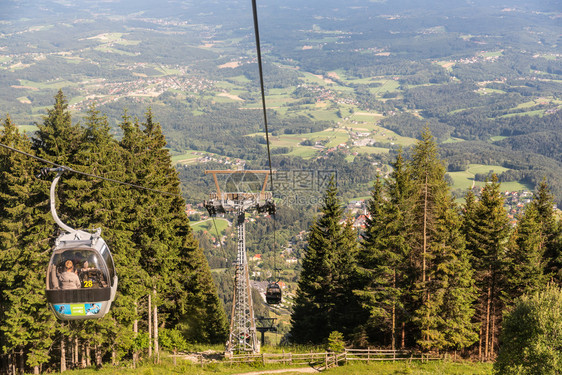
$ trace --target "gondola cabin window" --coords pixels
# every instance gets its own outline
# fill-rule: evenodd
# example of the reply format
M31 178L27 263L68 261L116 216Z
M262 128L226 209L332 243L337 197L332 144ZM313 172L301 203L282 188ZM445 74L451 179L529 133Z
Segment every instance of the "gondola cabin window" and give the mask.
M108 277L109 273L97 252L93 250L82 249L78 250L72 249L54 255L51 264L51 269L47 276L48 282L48 289L53 290L62 289L62 290L86 288L108 288Z

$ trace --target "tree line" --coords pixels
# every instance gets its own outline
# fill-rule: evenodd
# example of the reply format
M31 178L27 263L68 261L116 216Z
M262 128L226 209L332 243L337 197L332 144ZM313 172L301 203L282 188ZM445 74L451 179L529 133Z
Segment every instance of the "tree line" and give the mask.
M27 153L76 170L170 193L166 195L153 191L139 190L111 182L70 173L64 174L58 188L57 211L62 221L74 228L102 228L102 235L112 251L119 280L117 296L110 311L103 319L92 321L57 322L47 305L45 297L45 272L58 229L51 217L48 194L50 182L36 177L40 169L48 166L24 155L0 147L0 322L1 372L19 373L32 371L37 373L55 368L80 367L124 360L138 361L142 357L157 355L160 344L172 350L194 342L218 343L224 341L227 333L227 321L203 253L194 237L185 212L185 203L180 194L180 181L172 165L160 125L154 121L150 108L142 121L124 114L120 125L123 135L119 141L113 137L106 117L92 106L82 123L73 123L64 94L60 90L55 99L55 103L38 126L39 130L30 138L21 134L8 115L3 121L3 127L0 131L0 142Z
M445 179L445 168L438 156L437 144L427 127L408 157L400 151L393 164L393 172L388 179L375 181L369 203L365 229L358 234L344 215L336 186L332 184L325 193L321 214L311 226L292 318L291 339L297 343L321 343L334 331L342 332L348 341L356 345L377 345L393 348L415 348L432 352L461 350L482 360L493 360L498 352L503 313L509 309L517 297L544 289L549 282L561 282L560 242L562 230L555 216L553 198L546 183L540 183L532 201L514 226L510 224L497 178L493 176L479 192L468 191L465 203L460 206L455 203Z

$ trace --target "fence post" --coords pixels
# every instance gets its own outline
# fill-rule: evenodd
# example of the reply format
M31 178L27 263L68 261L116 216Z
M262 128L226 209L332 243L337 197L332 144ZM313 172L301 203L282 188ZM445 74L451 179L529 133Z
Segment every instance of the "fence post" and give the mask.
M325 356L325 367L327 370L328 366L328 354L326 351Z

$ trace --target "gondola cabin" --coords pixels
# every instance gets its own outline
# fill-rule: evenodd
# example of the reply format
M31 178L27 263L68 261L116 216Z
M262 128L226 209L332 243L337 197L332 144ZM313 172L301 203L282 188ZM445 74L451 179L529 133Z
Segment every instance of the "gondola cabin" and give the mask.
M107 245L98 232L93 234L78 230L74 232L63 234L58 238L48 267L46 281L46 294L47 300L56 317L61 320L77 320L101 318L109 311L111 304L115 297L117 286L117 276L115 272L113 259Z
M274 282L275 283L269 283L266 289L266 291L265 295L267 304L277 304L281 303L282 299L282 293L281 288L278 283Z
M63 223L58 216L55 205L55 194L56 186L62 174L66 170L63 168L42 169L41 174L56 171L57 175L52 182L50 190L50 203L53 219L64 232L56 240L52 255L47 269L46 282L46 298L56 317L61 320L78 320L102 318L109 310L116 294L118 278L116 274L112 256L107 245L100 235L101 229L93 233L74 229Z

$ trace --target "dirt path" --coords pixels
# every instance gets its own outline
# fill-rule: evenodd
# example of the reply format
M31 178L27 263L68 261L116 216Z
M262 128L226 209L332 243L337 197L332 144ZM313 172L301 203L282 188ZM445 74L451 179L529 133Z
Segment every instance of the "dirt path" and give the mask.
M273 370L269 370L250 372L235 374L233 375L256 375L277 374L296 374L313 373L317 373L321 371L311 367L305 367L303 368L292 368Z

